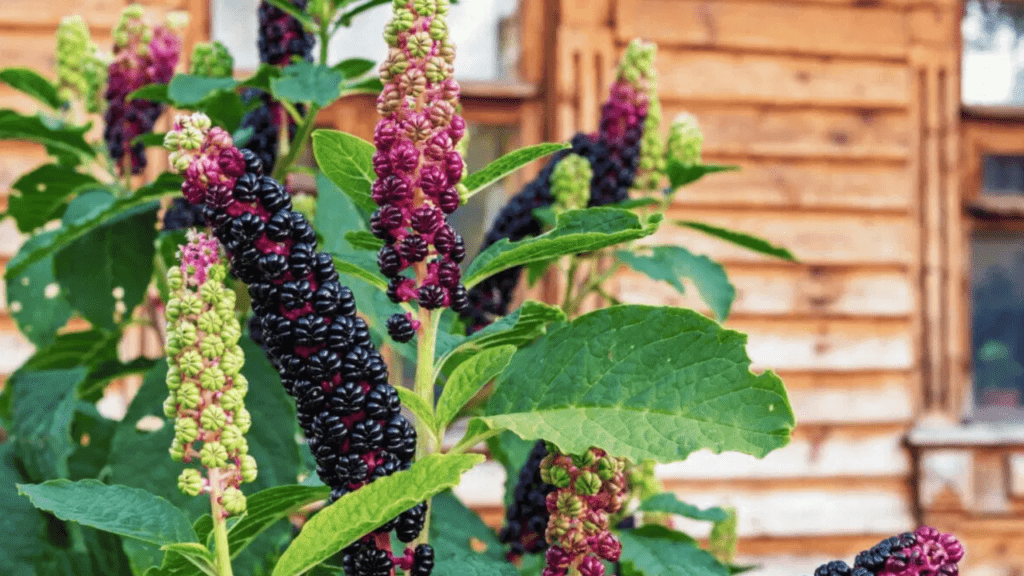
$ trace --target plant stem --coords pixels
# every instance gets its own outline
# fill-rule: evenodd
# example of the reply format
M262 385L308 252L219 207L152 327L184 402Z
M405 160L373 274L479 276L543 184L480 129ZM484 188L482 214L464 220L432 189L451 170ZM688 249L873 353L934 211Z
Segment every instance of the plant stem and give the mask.
M305 143L309 137L314 127L316 116L320 108L317 104L311 103L305 119L298 129L295 137L292 141L288 151L287 155L279 159L274 169L273 177L278 181L282 181L289 172L290 167L304 148Z
M565 280L566 280L566 284L565 291L561 307L567 316L571 317L570 303L572 302L572 290L576 274L578 270L579 262L576 256L570 254L569 259L569 265Z
M576 313L586 298L592 293L596 292L605 297L610 301L615 299L606 296L606 291L602 288L602 284L613 276L618 268L618 263L614 262L609 269L595 277L591 277L579 292L568 308L562 307L571 318Z
M421 324L420 332L417 337L417 357L414 387L414 392L424 400L428 407L433 411L435 404L434 385L435 387L434 362L438 324L440 313L435 314L430 310L420 307L418 319ZM443 435L436 439L436 444L428 424L417 419L416 423L417 441L416 460L422 459L440 448ZM429 539L430 502L428 498L424 527L415 543L427 543Z
M213 528L215 540L216 568L218 576L232 576L232 571L227 534L226 517L224 510L220 502L222 491L221 472L219 468L209 469L211 511L213 520Z

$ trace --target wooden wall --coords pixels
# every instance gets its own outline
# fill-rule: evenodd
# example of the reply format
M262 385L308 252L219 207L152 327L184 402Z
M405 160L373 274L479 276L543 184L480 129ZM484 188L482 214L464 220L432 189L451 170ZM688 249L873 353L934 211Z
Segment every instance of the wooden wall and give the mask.
M523 145L594 129L617 56L633 37L659 42L658 66L665 124L683 110L696 115L705 134L705 160L741 165L742 171L712 176L681 193L669 216L705 221L759 234L794 251L801 263L787 264L752 255L698 235L666 226L653 241L679 244L724 261L739 293L728 326L749 333L749 352L757 367L778 370L788 386L799 423L792 444L760 461L740 455L696 454L685 462L660 469L669 487L693 503L735 505L739 510L740 551L746 559L764 564L763 574L808 574L822 561L851 554L926 517L944 529L966 530L979 550L970 552L966 569L1001 574L1024 567L1011 536L992 539L985 523L921 510L916 470L920 464L905 448L906 433L924 416L958 416L963 397L951 374L966 361L956 335L965 330L962 315L947 312L963 299L957 272L963 264L953 242L960 235L957 175L959 2L952 0L524 0L524 43L531 47L523 78L537 87L512 100L484 92L467 105L467 115L482 122L524 118ZM0 17L0 63L48 69L52 65L53 31L65 7L23 0L8 0ZM500 523L501 468L490 463L471 473L458 492L493 524ZM617 292L628 302L701 306L699 301L625 272L615 279ZM328 109L321 122L367 136L372 128L372 99L362 98ZM0 192L43 156L31 146L0 142ZM76 0L76 4L100 39L107 38L123 0ZM9 373L30 351L6 315L0 316L1 373ZM147 4L192 10L191 39L207 30L205 0L155 0ZM12 256L20 241L8 221L0 231L0 263ZM29 103L0 87L1 105L25 110Z

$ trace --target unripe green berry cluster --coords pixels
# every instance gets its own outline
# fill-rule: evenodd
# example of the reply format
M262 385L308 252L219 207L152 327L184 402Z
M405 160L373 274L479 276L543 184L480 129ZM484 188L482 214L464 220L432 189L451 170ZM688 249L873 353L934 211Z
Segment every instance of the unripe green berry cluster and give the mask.
M234 59L225 45L218 41L196 43L190 61L190 74L211 77L231 77L234 66Z
M703 137L696 119L692 115L683 113L674 119L669 130L667 145L667 157L678 161L686 165L699 164L701 160Z
M592 448L579 455L561 454L554 445L549 445L549 453L540 464L541 480L557 488L547 496L546 503L550 516L546 533L547 542L551 545L546 555L547 564L543 576L563 576L570 574L604 575L604 571L599 559L616 562L621 552L621 544L610 531L609 516L622 510L629 497L625 459L611 457L602 449Z
M75 100L83 102L87 111L96 112L101 110L103 101L102 94L106 78L106 66L98 54L98 48L91 38L88 27L80 16L75 15L62 18L56 34L56 70L58 85L58 94L61 100L68 102Z
M560 162L556 165L551 175L551 192L554 198L554 207L559 210L581 209L586 208L590 198L590 186L593 173L589 160L579 154L569 154Z
M244 356L238 341L242 331L234 313L235 293L224 285L226 270L216 241L192 230L188 242L180 251L181 266L171 269L166 276L171 294L166 306L167 332L166 350L169 366L166 382L169 392L164 408L166 417L175 419L175 436L170 451L172 459L190 462L197 459L206 469L219 469L220 487L211 487L198 470L187 468L179 478L179 490L194 496L214 489L221 493L221 503L229 514L245 512L245 497L238 489L241 483L255 480L257 472L255 459L250 455L244 435L251 427L251 417L244 404L248 383L240 371L244 363Z

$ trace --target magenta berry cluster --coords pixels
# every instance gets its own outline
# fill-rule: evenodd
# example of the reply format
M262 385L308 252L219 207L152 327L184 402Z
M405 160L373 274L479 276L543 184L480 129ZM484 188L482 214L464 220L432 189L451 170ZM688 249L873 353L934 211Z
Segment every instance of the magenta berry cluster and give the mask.
M138 99L127 101L127 96L134 91L149 84L169 82L180 57L182 42L177 33L167 26L150 27L143 21L144 11L139 5L132 5L125 9L113 34L115 42L114 57L108 69L108 82L105 96L106 102L104 138L109 153L118 169L123 171L128 162L132 174L140 173L147 165L143 143L132 143L136 137L151 132L164 107L160 103Z
M545 554L546 566L541 576L566 576L571 573L586 576L604 576L606 572L601 560L617 562L621 553L621 543L611 531L609 515L621 511L629 498L628 484L625 474L625 460L611 457L600 448L591 448L580 455L567 455L551 449L539 466L542 480L556 488L546 496L546 508L550 515L546 530L546 540L550 546Z
M278 181L266 174L258 157L249 150L238 151L225 131L211 127L209 119L199 114L180 118L165 142L173 169L184 172L183 194L192 204L204 204L205 219L228 254L232 273L248 286L252 310L259 322L264 349L280 374L285 390L295 398L298 418L317 463L317 474L331 489L332 501L377 479L410 467L416 448L416 430L401 413L398 392L389 384L387 363L371 341L368 325L358 315L351 290L341 284L331 255L317 251L316 233L304 216L292 209L289 195ZM418 536L425 522L426 504L420 503L346 549L348 576L389 575L397 559L381 543L393 529L400 541L408 543Z
M385 37L390 47L389 55L379 68L384 87L377 101L377 109L382 117L376 126L374 138L377 150L373 158L373 166L378 177L372 188L372 196L379 208L372 216L371 231L386 243L377 256L381 272L390 279L388 294L395 303L415 301L424 309L447 307L459 310L467 305L467 293L461 282L460 263L466 255L464 240L446 221L446 216L455 211L460 203L459 183L463 175L464 161L455 147L465 134L466 124L458 113L460 88L453 76L454 48L450 42L444 17L448 10L448 0L396 0L393 20L386 26ZM412 267L412 277L403 273Z

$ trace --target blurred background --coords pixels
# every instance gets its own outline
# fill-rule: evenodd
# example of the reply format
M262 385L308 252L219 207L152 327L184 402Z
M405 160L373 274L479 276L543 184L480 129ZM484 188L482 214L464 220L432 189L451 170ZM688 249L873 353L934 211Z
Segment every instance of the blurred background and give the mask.
M769 260L676 228L665 228L652 243L683 243L724 263L739 292L727 326L749 333L749 352L758 368L773 368L787 384L799 423L792 444L760 461L742 455L697 453L685 462L659 469L668 487L695 504L737 507L740 563L760 563L763 576L808 574L824 560L850 556L887 536L926 522L960 537L969 551L962 570L973 576L1018 576L1024 572L1024 50L1024 2L935 0L462 0L450 16L471 139L469 161L471 171L517 146L567 139L578 130L594 131L619 52L635 36L656 41L665 124L684 110L696 116L705 135L705 160L742 166L682 190L669 216L704 221L757 234L794 252L799 264ZM79 12L101 46L110 46L110 32L124 4L121 0L4 0L0 14L0 64L52 70L53 33L61 16ZM256 66L256 0L152 0L144 3L152 12L186 10L190 17L185 54L197 40L218 39L230 47L241 73ZM334 60L356 56L381 60L386 50L379 33L388 17L386 6L365 14L329 48ZM486 464L467 477L458 493L495 525L501 522L502 467ZM458 224L474 247L497 210L529 172L495 186L460 212ZM324 110L317 122L369 138L376 120L372 97L359 95ZM665 286L625 271L614 283L625 302L703 306ZM45 157L34 144L0 143L0 210L12 181ZM0 374L8 374L33 352L5 311L0 317ZM0 224L0 265L14 254L22 241L9 219ZM0 86L0 107L32 111L32 102ZM111 392L107 409L116 415L131 386ZM159 344L139 336L135 352L159 354ZM543 298L552 289L541 284L531 295Z

